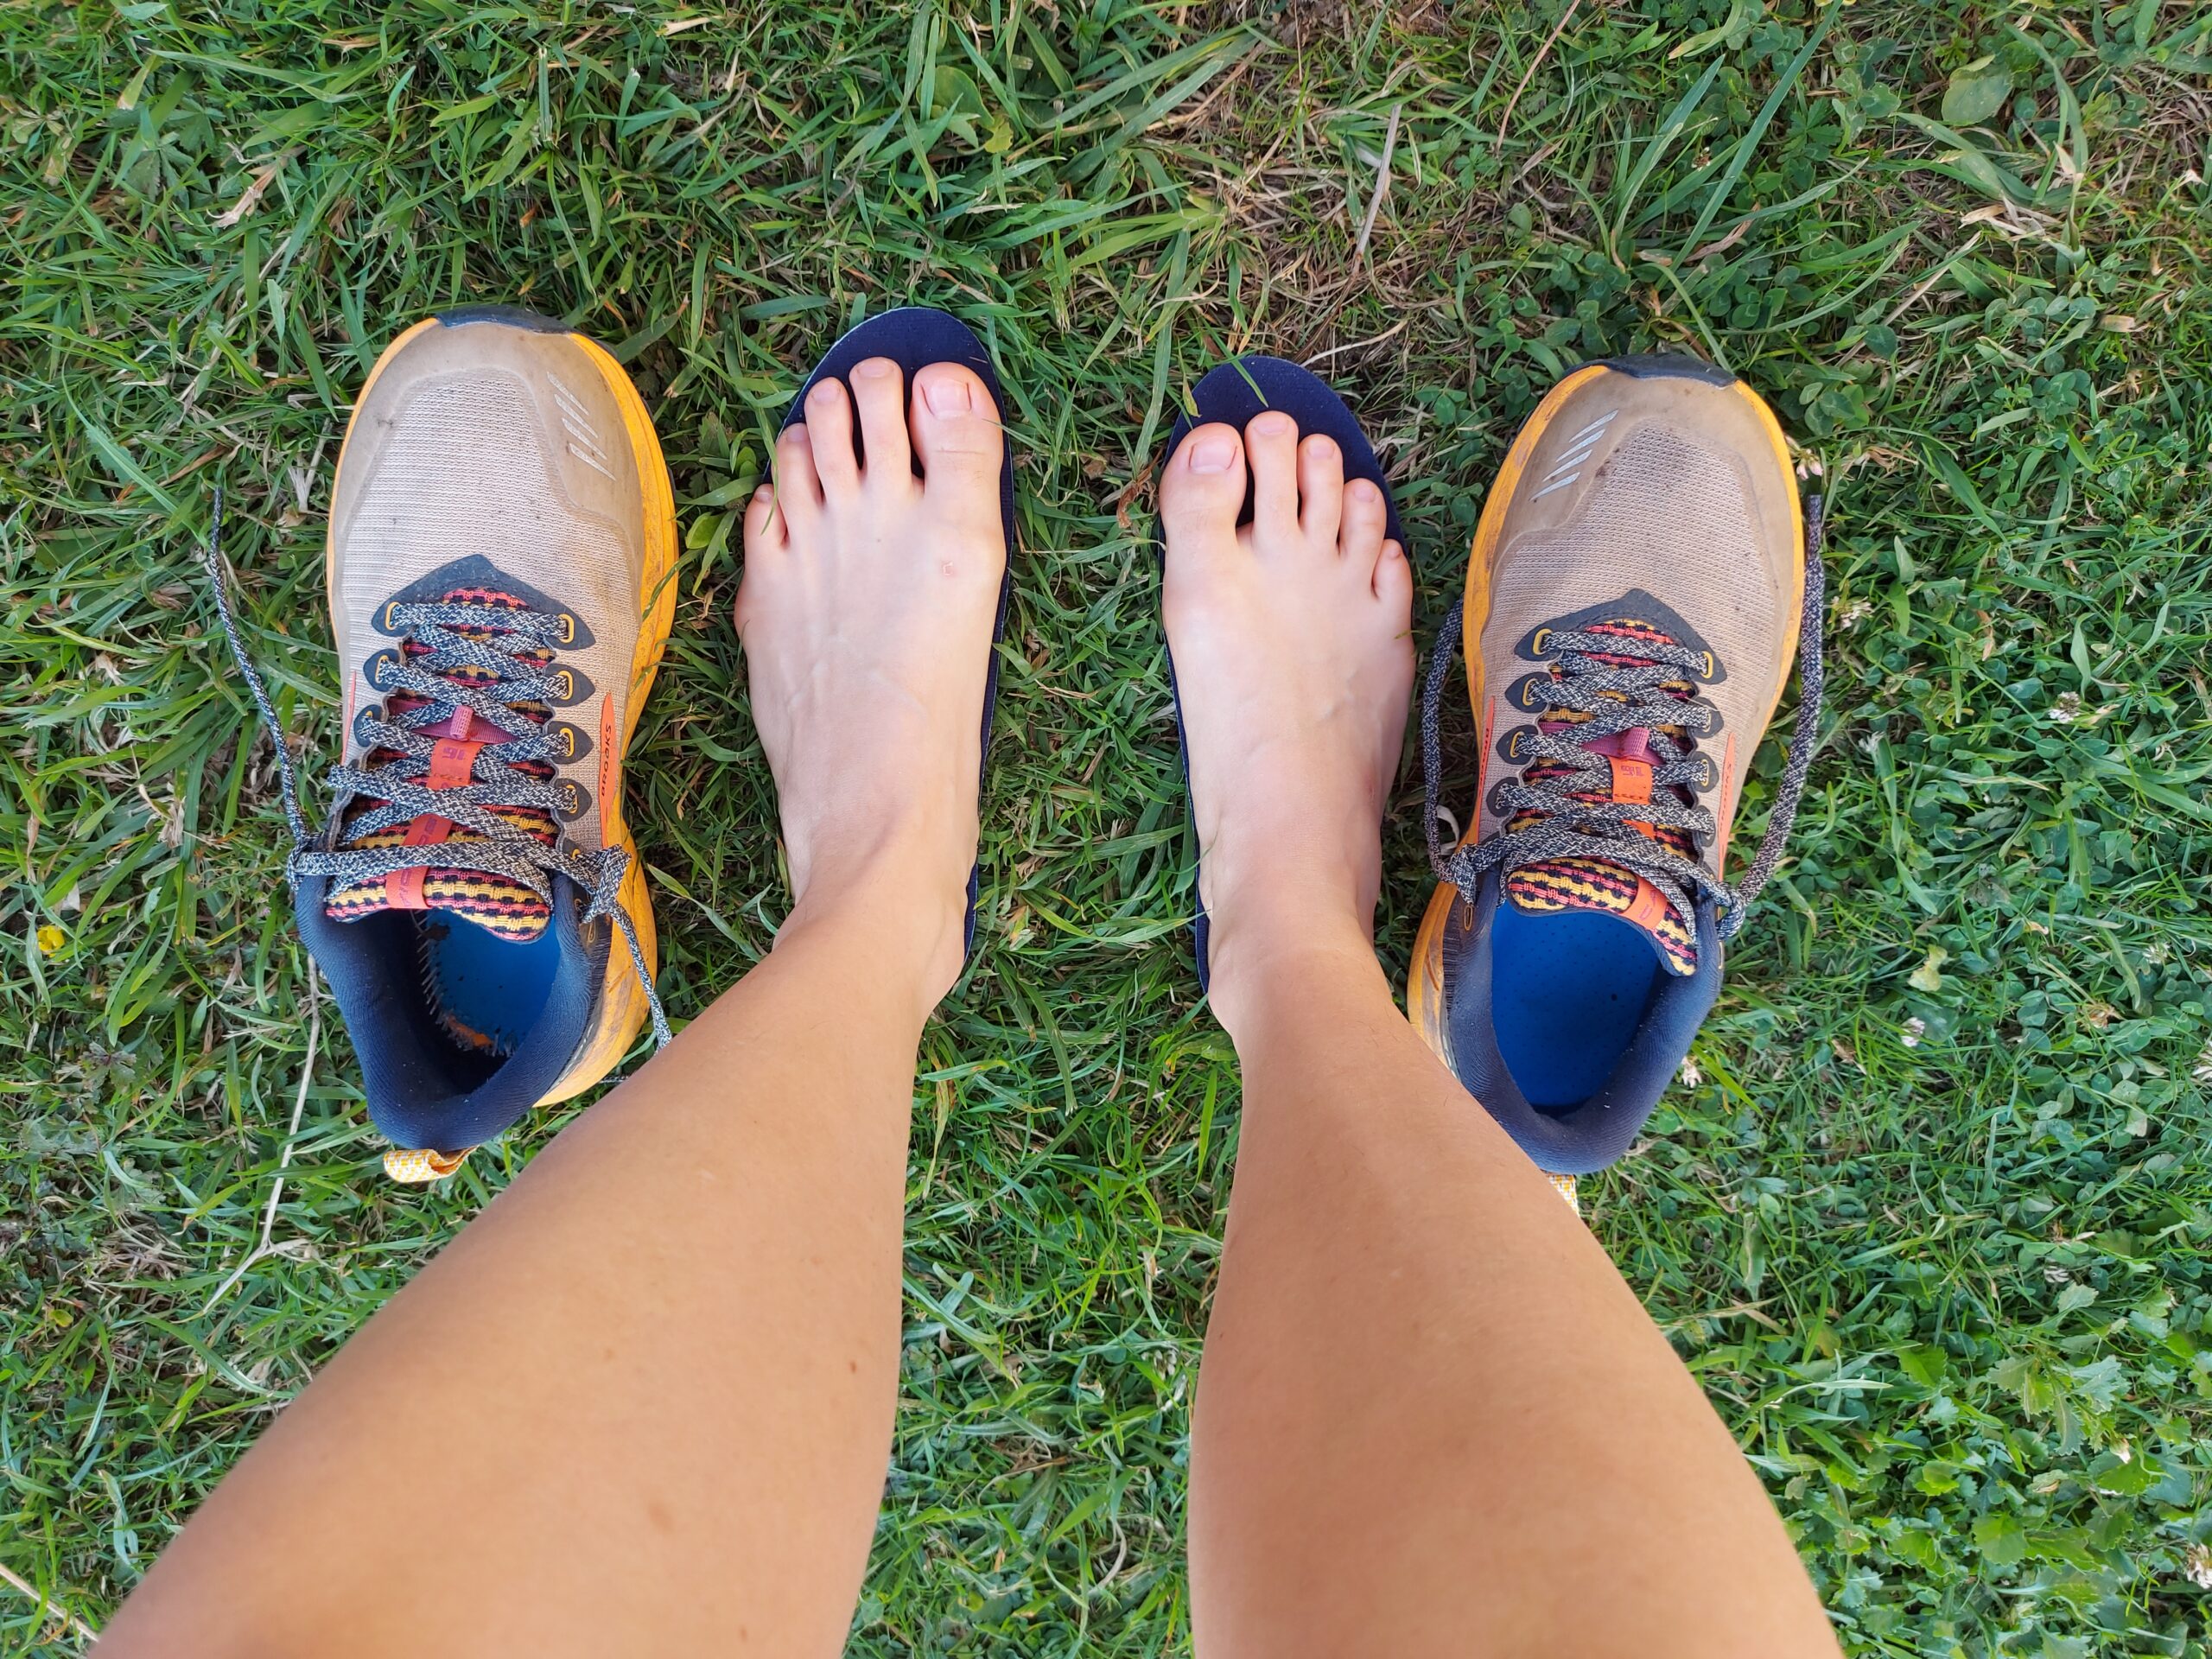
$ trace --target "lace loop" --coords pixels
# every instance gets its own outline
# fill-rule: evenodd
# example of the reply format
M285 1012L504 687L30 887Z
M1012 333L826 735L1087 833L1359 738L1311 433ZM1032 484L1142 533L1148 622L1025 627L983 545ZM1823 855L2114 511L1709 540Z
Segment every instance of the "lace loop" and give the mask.
M229 601L220 542L225 499L217 490L203 561L226 640L276 752L283 806L291 837L285 880L296 892L302 878L323 876L350 883L425 867L466 869L512 879L550 903L553 872L567 874L588 895L584 923L609 918L620 928L644 993L658 1046L672 1037L633 922L619 900L631 855L624 848L550 848L489 810L493 805L539 807L557 814L564 794L557 785L517 770L515 762L555 760L551 721L536 720L509 704L548 701L557 686L553 671L535 672L520 653L558 645L562 619L525 610L453 601L388 606L386 625L429 651L412 660L397 651L379 686L424 699L416 709L363 715L359 734L369 749L391 750L401 758L377 767L340 765L329 773L336 804L321 844L309 832L300 802L297 777L272 700L245 647ZM467 785L434 791L420 781L435 744L423 732L464 709L508 735L476 751ZM413 847L340 849L333 844L347 804L361 795L384 803L356 817L349 827L354 836L400 826L427 812L480 836ZM501 675L492 687L473 687L439 677L438 670L464 667Z
M1716 827L1710 810L1657 795L1642 803L1578 800L1575 793L1610 792L1609 761L1585 745L1639 727L1646 731L1655 788L1692 785L1705 775L1705 764L1667 731L1669 727L1704 737L1718 728L1711 706L1660 690L1704 664L1704 654L1684 647L1573 630L1554 632L1547 642L1559 655L1560 675L1536 682L1530 693L1548 709L1564 709L1587 716L1567 731L1534 734L1516 753L1564 769L1560 774L1531 785L1523 774L1497 785L1494 804L1503 817L1529 810L1546 815L1533 823L1447 849L1443 843L1441 702L1464 631L1463 607L1450 607L1440 626L1422 690L1421 742L1427 804L1425 828L1431 868L1472 904L1486 874L1565 857L1597 856L1613 861L1650 883L1687 920L1695 915L1695 900L1714 900L1721 940L1733 938L1783 855L1817 743L1825 679L1821 629L1824 620L1823 501L1810 498L1805 518L1805 577L1799 640L1800 696L1786 766L1758 853L1739 883L1731 887L1709 868L1631 827L1638 823L1686 832L1700 846L1709 845ZM1599 661L1599 657L1632 656L1646 667Z

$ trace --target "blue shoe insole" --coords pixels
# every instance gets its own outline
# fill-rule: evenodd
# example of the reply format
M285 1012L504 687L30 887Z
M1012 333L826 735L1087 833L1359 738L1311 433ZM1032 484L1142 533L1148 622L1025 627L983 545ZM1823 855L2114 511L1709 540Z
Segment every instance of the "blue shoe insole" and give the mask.
M1588 910L1529 914L1501 900L1491 925L1492 1021L1500 1056L1524 1097L1539 1110L1560 1111L1580 1105L1604 1087L1644 1018L1662 972L1650 941L1634 924Z
M551 926L533 941L506 940L449 910L431 909L421 918L427 985L435 1012L450 1033L472 1033L486 1039L493 1052L510 1053L535 1025L544 1007L562 957Z

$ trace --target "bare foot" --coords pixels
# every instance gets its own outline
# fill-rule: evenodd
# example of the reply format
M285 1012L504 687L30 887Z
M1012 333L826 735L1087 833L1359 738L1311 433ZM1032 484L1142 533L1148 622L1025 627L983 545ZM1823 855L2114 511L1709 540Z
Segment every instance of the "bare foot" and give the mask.
M1291 416L1268 410L1239 433L1221 423L1195 428L1169 461L1160 487L1166 556L1164 608L1184 717L1205 902L1211 919L1209 952L1212 1006L1233 1037L1254 1005L1253 979L1286 953L1319 948L1371 949L1373 911L1380 891L1380 818L1399 755L1415 661L1410 635L1411 575L1402 547L1387 539L1383 494L1365 480L1345 484L1339 447L1322 435L1300 440ZM1253 523L1238 529L1249 465L1255 485Z
M789 428L777 444L774 486L758 491L745 516L746 568L734 615L747 658L753 715L777 785L797 920L856 894L874 906L893 900L897 943L914 947L933 1004L961 969L966 883L976 854L981 722L996 602L1006 559L998 493L1004 448L998 414L981 378L959 365L935 364L917 373L910 404L898 364L871 358L851 369L852 396L832 377L809 394L804 423ZM865 463L854 458L856 421Z

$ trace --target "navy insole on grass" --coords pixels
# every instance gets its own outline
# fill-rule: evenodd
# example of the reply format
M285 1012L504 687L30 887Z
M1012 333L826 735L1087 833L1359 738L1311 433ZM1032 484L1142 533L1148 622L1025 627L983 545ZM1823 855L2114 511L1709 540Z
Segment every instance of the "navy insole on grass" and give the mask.
M1255 353L1217 365L1200 379L1191 394L1194 411L1179 416L1166 440L1160 468L1163 473L1193 427L1219 422L1242 431L1253 418L1271 409L1291 415L1301 437L1319 434L1333 439L1343 455L1345 480L1366 479L1382 489L1386 504L1388 539L1396 540L1410 558L1412 552L1379 460L1352 410L1332 388L1307 369L1284 359ZM1209 921L1194 879L1193 951L1200 988L1207 988ZM1188 797L1188 747L1171 651L1167 663ZM1249 524L1255 509L1249 469L1248 487L1237 524ZM1155 528L1155 542L1163 561L1166 554L1164 533Z
M483 1035L495 1053L510 1053L540 1019L562 959L560 946L550 925L535 941L519 942L502 938L476 923L446 909L431 909L420 918L429 991L435 1012L445 1025Z
M988 388L1002 426L1011 417L1006 397L991 360L977 335L957 317L931 307L903 307L865 319L842 335L823 355L801 386L781 424L785 429L803 420L806 394L827 376L842 381L850 397L849 372L858 363L874 358L887 359L901 365L906 396L911 402L913 378L920 369L942 361L960 364L973 371ZM982 721L982 759L987 771L999 671L998 642L1002 639L1009 606L1016 531L1013 454L1007 442L1001 467L1000 502L1007 563L998 601ZM972 950L980 899L980 860L970 877L963 950ZM861 438L857 420L853 427L855 453L861 454Z
M1579 1106L1605 1086L1646 1014L1663 974L1649 938L1631 923L1588 910L1530 914L1501 900L1491 920L1492 1022L1499 1053L1522 1096L1539 1111L1556 1112Z

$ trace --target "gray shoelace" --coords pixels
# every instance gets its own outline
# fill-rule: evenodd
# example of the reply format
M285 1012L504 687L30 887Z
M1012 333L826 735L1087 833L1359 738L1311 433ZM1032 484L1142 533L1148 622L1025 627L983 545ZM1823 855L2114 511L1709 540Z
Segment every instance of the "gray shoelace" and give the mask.
M306 828L296 773L272 702L245 646L228 600L220 544L223 499L217 492L204 562L226 639L276 749L292 846L286 862L286 881L296 891L302 878L323 875L340 883L370 880L412 868L468 869L513 880L550 905L552 874L566 874L588 897L584 923L610 918L620 931L645 996L657 1044L667 1044L671 1033L633 924L618 900L630 855L620 846L590 850L566 842L548 846L488 809L496 805L542 807L557 824L561 788L516 769L514 762L555 759L551 730L508 706L511 702L543 701L554 690L554 674L520 661L519 653L558 643L558 620L528 611L447 601L394 607L393 623L429 652L412 660L401 650L383 688L425 698L424 705L392 719L372 713L359 722L367 747L396 751L401 758L374 768L340 765L329 775L335 798L328 830L320 840ZM478 753L469 785L433 791L422 783L435 743L423 733L464 707L510 735ZM351 837L395 828L428 812L473 830L483 839L350 850L332 845L348 803L359 795L383 801L348 825ZM437 671L475 666L504 677L493 687L460 686ZM456 629L504 629L472 638Z
M1759 849L1741 882L1731 886L1706 867L1630 827L1637 822L1685 831L1700 846L1708 844L1716 827L1710 811L1656 791L1688 784L1703 774L1703 766L1662 728L1680 728L1694 736L1709 734L1716 720L1712 709L1659 689L1702 662L1700 652L1574 630L1555 633L1560 674L1534 690L1543 705L1589 716L1564 732L1535 736L1528 753L1567 769L1537 784L1515 778L1499 785L1496 804L1503 817L1531 810L1544 815L1525 827L1447 849L1443 843L1440 701L1463 632L1463 607L1448 607L1429 664L1424 690L1421 737L1427 798L1427 839L1432 868L1472 904L1485 874L1569 856L1605 857L1649 881L1687 922L1695 915L1695 900L1715 900L1721 940L1732 939L1783 856L1817 741L1825 678L1821 631L1824 617L1823 500L1814 496L1806 514L1806 573L1800 636L1801 690L1788 761ZM1640 804L1577 800L1575 793L1610 793L1610 770L1605 759L1582 745L1638 726L1646 729L1654 763L1652 800ZM1642 658L1649 667L1627 667L1596 660L1598 653Z

